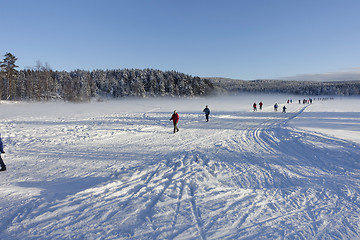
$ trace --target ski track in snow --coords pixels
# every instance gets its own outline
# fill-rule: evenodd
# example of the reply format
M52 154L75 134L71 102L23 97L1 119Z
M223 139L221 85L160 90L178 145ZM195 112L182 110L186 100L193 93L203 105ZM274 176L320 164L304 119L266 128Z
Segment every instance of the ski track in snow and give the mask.
M173 135L169 112L161 112L161 108L155 107L144 113L118 113L90 116L40 117L5 119L0 128L7 151L4 160L8 166L8 171L1 174L0 239L264 239L360 239L360 150L358 143L294 127L291 123L312 105L293 105L288 113L266 111L260 112L221 112L212 114L209 123L204 122L203 114L188 112L180 113L179 132Z

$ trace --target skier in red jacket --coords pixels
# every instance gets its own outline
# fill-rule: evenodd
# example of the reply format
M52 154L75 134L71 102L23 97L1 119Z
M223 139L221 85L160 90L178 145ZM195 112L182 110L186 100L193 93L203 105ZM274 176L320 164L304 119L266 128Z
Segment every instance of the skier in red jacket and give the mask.
M253 111L257 111L257 104L255 102L253 105Z
M171 118L169 119L173 121L174 127L174 133L179 131L178 126L177 128L178 119L179 121L179 116L177 112L175 110Z

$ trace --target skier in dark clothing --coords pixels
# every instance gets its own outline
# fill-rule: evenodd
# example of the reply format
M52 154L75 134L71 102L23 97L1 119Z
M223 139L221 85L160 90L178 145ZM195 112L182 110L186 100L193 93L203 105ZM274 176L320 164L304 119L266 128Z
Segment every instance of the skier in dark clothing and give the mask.
M171 118L169 119L173 121L174 129L174 133L179 131L178 127L177 126L177 122L178 124L179 117L178 113L174 110L174 112Z
M286 106L283 106L283 111L281 112L286 113L286 108L287 110Z
M205 110L204 108L203 112L205 113L206 118L206 122L210 121L209 120L210 110L206 104Z
M261 102L260 101L259 106L260 110L262 110L263 103Z
M6 169L6 167L1 157L1 153L5 153L3 148L3 144L1 138L1 133L0 135L0 164L1 168L0 171L5 171Z
M257 111L257 104L255 102L253 105L253 111Z
M274 111L277 111L278 107L278 104L276 102L274 105Z

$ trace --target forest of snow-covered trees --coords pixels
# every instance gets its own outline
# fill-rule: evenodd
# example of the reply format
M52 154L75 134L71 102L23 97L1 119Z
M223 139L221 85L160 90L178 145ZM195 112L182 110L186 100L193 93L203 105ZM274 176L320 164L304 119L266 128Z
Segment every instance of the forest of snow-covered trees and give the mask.
M223 78L210 78L217 92L233 93L244 92L254 92L277 93L282 93L302 95L336 95L341 96L360 95L360 81L317 82L311 81L294 81L272 80L256 80L250 81L229 79Z
M150 69L95 70L93 71L77 70L69 72L63 71L52 71L48 65L42 66L41 63L32 69L16 70L17 66L15 63L17 59L14 55L8 53L4 55L4 61L0 61L0 100L42 100L61 99L67 101L87 101L93 98L102 97L111 97L116 98L130 96L144 97L149 96L204 96L216 93L259 92L276 93L284 93L306 95L360 95L360 81L326 82L292 81L264 80L247 81L219 78L201 78L192 76L174 71L165 71Z
M124 69L120 70L97 70L91 71L77 70L69 72L63 71L39 70L22 70L18 72L14 85L7 78L3 77L0 82L1 99L22 100L39 100L62 99L66 101L86 101L96 97L112 97L116 98L128 96L136 96L140 97L151 96L195 96L208 95L213 89L212 83L208 80L172 71L164 71L149 69Z
M86 101L96 97L112 97L116 98L120 97L131 96L143 97L148 96L196 96L207 95L212 92L214 88L211 81L188 75L174 71L163 71L151 69L144 69L100 70L89 71L77 70L69 72L63 71L52 71L48 65L43 66L40 62L35 68L18 71L18 67L15 63L17 59L11 52L4 55L4 60L0 62L0 99L13 100L39 100L62 99L66 101Z

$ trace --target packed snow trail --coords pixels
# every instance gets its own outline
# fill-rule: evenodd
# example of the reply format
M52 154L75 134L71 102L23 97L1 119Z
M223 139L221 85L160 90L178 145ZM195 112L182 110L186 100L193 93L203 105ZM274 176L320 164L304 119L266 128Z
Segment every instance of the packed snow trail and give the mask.
M169 112L161 112L161 108L155 107L143 114L134 112L101 114L89 116L82 114L77 116L46 118L34 116L30 118L6 119L1 127L3 135L9 136L7 143L9 150L8 158L15 159L8 163L9 171L1 175L0 239L284 239L358 239L360 234L360 160L359 144L314 132L298 129L291 125L291 121L301 116L306 107L302 105L291 105L288 113L272 112L270 108L261 112L218 112L210 116L210 122L206 123L203 115L192 112L180 112L179 132L173 135Z

